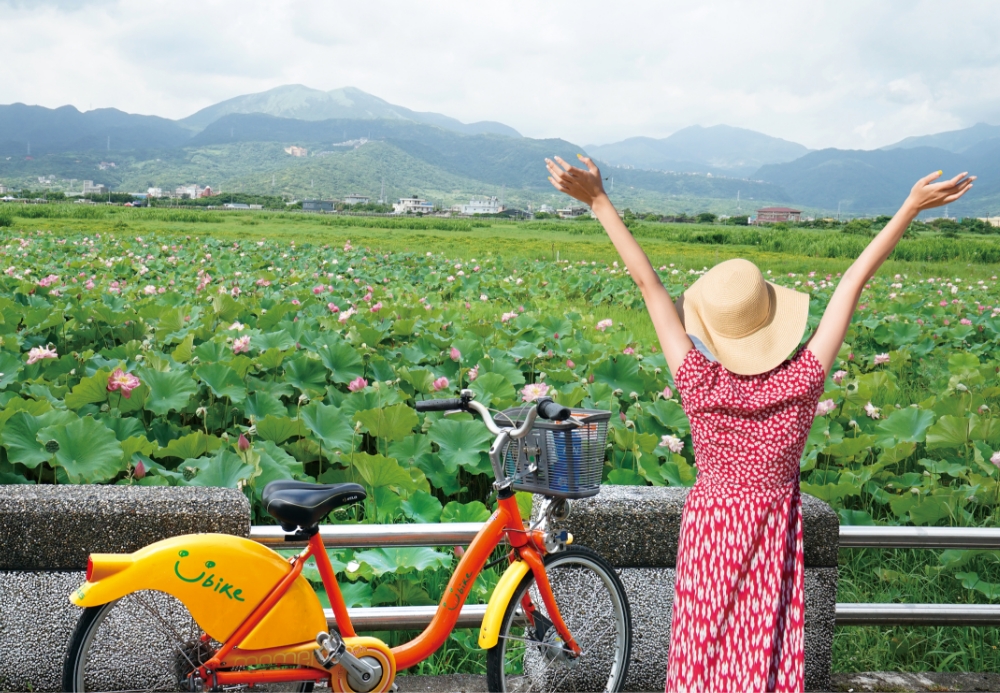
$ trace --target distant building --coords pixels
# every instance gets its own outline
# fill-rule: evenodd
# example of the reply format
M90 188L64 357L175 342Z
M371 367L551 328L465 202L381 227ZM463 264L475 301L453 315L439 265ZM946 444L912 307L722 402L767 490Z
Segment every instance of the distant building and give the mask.
M159 198L163 196L163 192L161 188L157 187L148 187L146 194L150 198Z
M801 211L785 207L768 207L757 210L756 224L760 224L795 221L799 221L801 216Z
M415 196L407 198L400 198L398 202L393 204L393 214L399 214L418 213L429 214L433 212L433 204L428 202L424 199L423 200Z
M179 186L175 189L174 197L179 198L195 199L204 196L203 194L206 189L196 184L190 184Z
M497 197L493 196L482 200L470 200L469 204L465 205L458 205L458 211L462 214L470 215L479 214L499 214L502 210Z
M239 210L250 210L251 206L247 204L241 203L226 203L222 206L226 209Z
M370 200L370 197L358 194L352 194L344 197L344 204L351 206L358 204L369 204Z
M569 207L567 208L555 210L560 218L567 219L573 219L589 213L588 207Z
M4 185L0 184L0 194L4 194L8 192L8 187Z
M210 186L206 186L199 194L198 197L203 198L211 197L217 194L213 190Z
M988 217L980 218L980 220L985 222L995 227L1000 227L1000 216L995 217ZM0 192L4 192L3 186L0 186Z
M546 204L542 204L537 211L541 213L554 213L554 208L550 205Z
M90 180L84 180L82 193L83 195L94 194L104 194L108 192L108 188L102 184L94 184L94 182Z
M294 157L306 157L308 154L308 149L292 145L284 149L284 151Z
M333 201L315 200L302 200L302 207L303 211L309 211L326 212L333 211Z

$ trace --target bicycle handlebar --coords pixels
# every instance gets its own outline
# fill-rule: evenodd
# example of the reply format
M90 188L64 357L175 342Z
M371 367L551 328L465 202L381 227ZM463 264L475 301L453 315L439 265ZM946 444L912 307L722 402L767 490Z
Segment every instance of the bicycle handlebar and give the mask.
M565 421L571 419L571 412L569 408L558 404L548 397L537 399L537 408L539 417L547 420L560 421Z
M481 403L473 401L474 393L467 389L461 391L461 398L455 398L435 400L424 400L416 402L415 409L419 412L444 411L471 411L477 413L482 419L488 430L494 435L498 436L505 432L512 439L523 438L532 428L536 419L540 414L538 407L532 407L528 412L522 425L516 428L499 427L494 420L488 408ZM555 405L549 399L550 404Z
M467 410L466 402L462 399L458 398L449 398L451 399L428 400L416 401L415 408L417 412L443 411L458 410Z

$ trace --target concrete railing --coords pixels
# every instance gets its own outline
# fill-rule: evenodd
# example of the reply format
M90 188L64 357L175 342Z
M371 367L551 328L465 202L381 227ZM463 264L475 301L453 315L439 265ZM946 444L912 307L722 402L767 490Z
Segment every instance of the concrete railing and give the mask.
M242 493L227 489L105 486L3 486L0 495L0 690L59 690L66 647L81 611L69 603L67 595L83 581L87 555L92 552L131 552L159 539L184 533L219 532L251 537L268 545L293 546L276 527L250 527L250 507ZM577 542L598 551L619 569L631 603L634 633L628 690L662 690L665 678L678 534L686 489L607 486L596 498L576 502L566 524ZM806 573L806 685L809 690L828 690L837 583L838 519L824 503L806 496L803 508ZM324 526L321 531L329 547L466 545L479 527L474 522L448 525ZM377 607L351 610L352 619L358 629L420 628L430 619L427 607ZM486 606L471 604L463 609L459 625L474 628L480 623Z

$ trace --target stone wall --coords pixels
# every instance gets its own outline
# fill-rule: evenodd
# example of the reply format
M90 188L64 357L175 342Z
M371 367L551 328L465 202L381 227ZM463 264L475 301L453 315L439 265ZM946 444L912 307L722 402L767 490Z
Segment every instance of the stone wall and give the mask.
M597 497L572 502L571 516L560 525L573 533L574 542L595 550L619 569L630 602L633 626L632 658L625 689L631 691L663 691L665 683L681 512L689 489L672 487L604 486ZM829 690L837 585L837 558L839 547L839 518L828 505L808 495L803 495L803 530L805 573L805 687L811 691Z
M89 552L132 552L161 539L187 533L216 532L248 537L250 525L250 506L243 493L229 489L182 487L70 486L0 485L0 691L60 691L63 663L70 638L82 610L68 602L70 593L82 583Z

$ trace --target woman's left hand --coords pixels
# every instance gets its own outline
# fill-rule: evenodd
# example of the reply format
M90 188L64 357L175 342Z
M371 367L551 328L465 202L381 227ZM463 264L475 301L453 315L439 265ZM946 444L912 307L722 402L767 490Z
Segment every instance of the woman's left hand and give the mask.
M606 195L604 190L600 171L590 158L577 155L587 168L583 169L572 166L558 156L554 157L555 161L546 158L546 165L550 174L549 179L554 187L593 208L595 200Z

